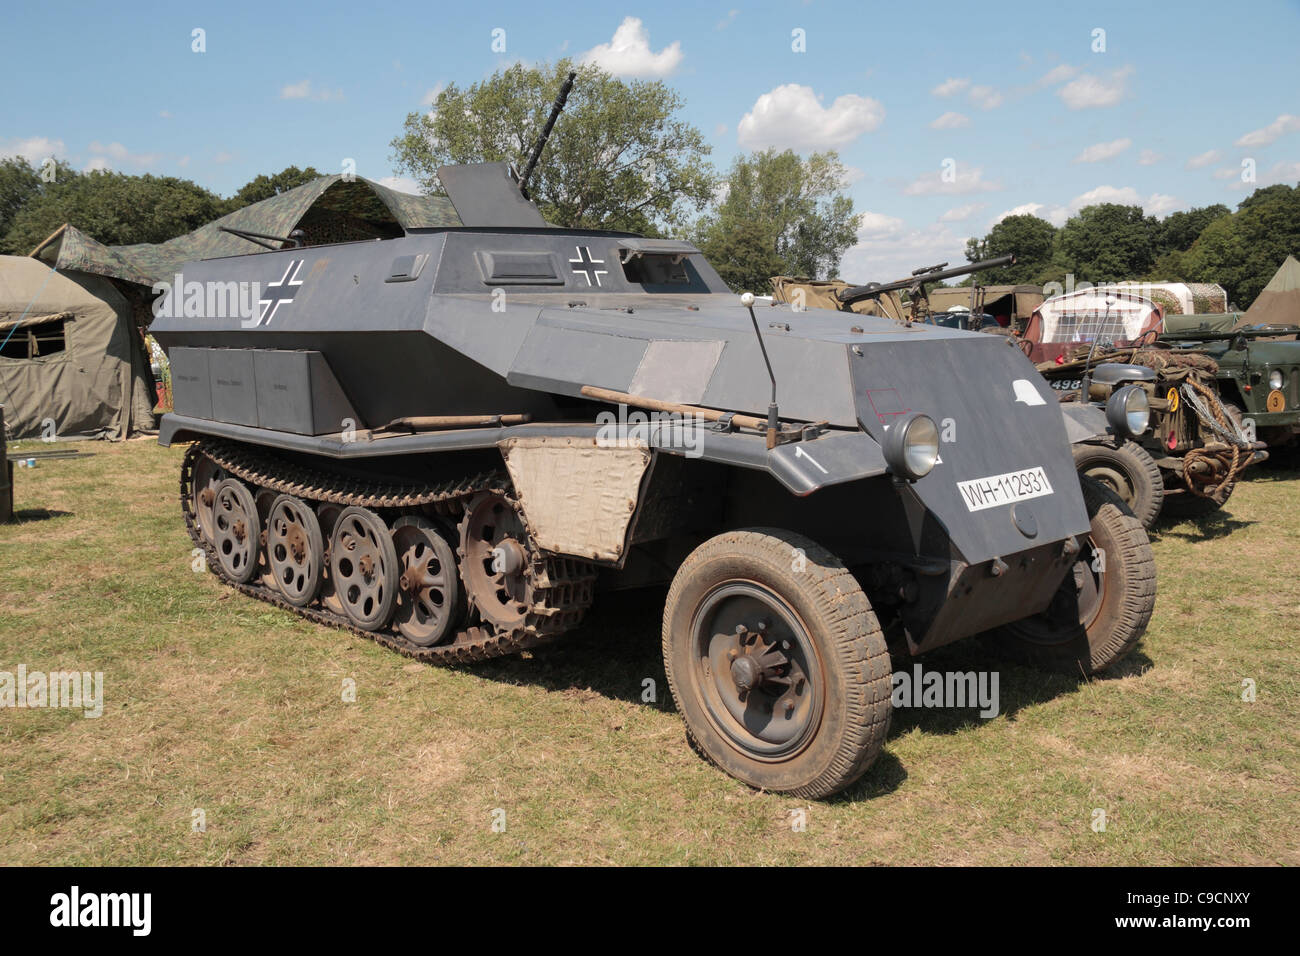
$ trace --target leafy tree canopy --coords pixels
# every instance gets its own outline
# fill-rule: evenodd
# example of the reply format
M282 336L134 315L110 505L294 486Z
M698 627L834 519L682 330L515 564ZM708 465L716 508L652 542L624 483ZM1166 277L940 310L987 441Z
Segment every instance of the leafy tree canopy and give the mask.
M981 284L1014 284L1043 282L1044 273L1052 269L1052 261L1056 245L1057 229L1045 220L1033 215L1013 215L998 221L982 240L968 239L965 253L970 261L1014 254L1017 260L1013 265L979 271L975 276Z
M713 212L696 224L699 246L734 290L765 291L769 277L778 273L822 278L836 276L842 255L854 244L861 217L853 212L853 202L843 191L847 185L846 171L835 152L815 153L804 160L789 150L780 153L771 149L736 158L725 182L725 196ZM734 255L743 246L752 246L754 267L748 266Z
M435 172L441 165L508 161L521 173L568 71L576 68L578 75L565 109L527 186L547 220L566 227L619 229L650 234L679 225L711 200L717 177L707 158L711 150L697 128L677 118L684 100L661 81L621 80L591 65L576 66L568 58L550 66L514 65L464 89L454 84L441 91L429 113L408 113L402 133L391 142L396 168L413 176L429 194L441 191Z

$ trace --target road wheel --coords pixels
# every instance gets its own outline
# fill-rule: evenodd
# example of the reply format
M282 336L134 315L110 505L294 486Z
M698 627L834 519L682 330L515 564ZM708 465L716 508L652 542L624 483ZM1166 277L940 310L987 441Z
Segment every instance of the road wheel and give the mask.
M280 494L272 503L265 533L267 538L266 557L275 584L289 603L303 608L313 602L320 587L324 563L324 541L317 516L308 504L290 495Z
M1042 613L999 628L990 635L996 646L1010 657L1039 667L1075 675L1091 675L1109 668L1135 646L1147 627L1156 601L1156 568L1149 540L1139 521L1112 491L1088 477L1080 479L1091 528L1080 540L1080 549L1071 572L1067 574L1050 606Z
M213 541L221 567L230 579L240 584L249 582L258 571L260 546L260 521L253 495L241 482L232 478L225 478L216 483L212 503Z
M1125 441L1118 448L1097 444L1080 444L1072 447L1077 472L1103 484L1120 497L1146 529L1150 529L1161 512L1165 497L1165 486L1157 463L1146 450L1132 441Z
M438 527L426 518L416 515L405 515L394 522L392 535L400 572L394 619L400 633L419 646L433 646L451 637L464 618L465 600L459 577L455 552Z
M672 692L694 747L732 776L753 787L811 798L827 797L849 786L869 768L885 741L891 713L891 666L882 631L864 592L836 556L805 537L779 529L748 529L721 534L704 543L686 559L673 580L665 606L662 637L665 665Z
M338 515L331 533L330 556L331 578L335 591L334 596L339 602L345 615L360 628L373 631L383 627L393 613L398 587L398 560L389 530L379 516L367 509L355 506L346 508Z

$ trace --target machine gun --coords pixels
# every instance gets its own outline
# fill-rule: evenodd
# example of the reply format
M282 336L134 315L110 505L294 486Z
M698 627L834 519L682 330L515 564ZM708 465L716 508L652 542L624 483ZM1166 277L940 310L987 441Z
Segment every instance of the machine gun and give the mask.
M552 106L552 110L544 127L532 150L518 184L520 191L525 199L531 199L527 189L527 183L539 160L543 149L551 134L555 124L566 103L576 77L576 71L570 71L559 92Z
M871 283L841 290L836 295L842 306L847 307L853 303L868 298L878 299L882 294L898 291L908 291L911 307L906 324L910 325L914 321L923 320L930 314L926 286L931 283L974 273L982 269L997 268L1015 263L1014 255L1008 255L968 263L963 266L946 268L947 263L915 270L909 278L887 283Z

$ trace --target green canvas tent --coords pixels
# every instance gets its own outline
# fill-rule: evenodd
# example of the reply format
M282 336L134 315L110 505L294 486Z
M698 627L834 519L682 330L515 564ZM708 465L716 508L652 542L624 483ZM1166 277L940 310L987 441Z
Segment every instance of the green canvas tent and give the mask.
M1276 273L1243 315L1237 327L1242 329L1265 325L1279 326L1300 325L1300 262L1293 256L1288 256Z
M291 231L301 228L305 245L401 236L408 229L460 225L449 199L401 193L364 178L338 174L324 177L240 209L184 235L156 244L105 246L69 224L65 225L30 254L63 272L72 271L95 274L146 287L171 279L186 261L256 253L260 245L226 231L222 227L273 236L288 236Z
M0 404L4 405L4 425L9 438L42 437L66 438L83 437L118 439L154 429L152 377L130 303L111 281L98 275L57 271L31 257L0 256Z

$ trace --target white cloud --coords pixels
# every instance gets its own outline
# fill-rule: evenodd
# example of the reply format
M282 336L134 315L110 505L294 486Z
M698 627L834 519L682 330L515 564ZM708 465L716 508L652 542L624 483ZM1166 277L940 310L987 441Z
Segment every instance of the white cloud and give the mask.
M866 175L865 171L855 166L847 165L844 168L844 180L846 184L852 184L864 179Z
M425 107L431 107L436 103L438 96L442 93L446 85L440 82L427 90L421 100L421 105Z
M1108 203L1140 206L1146 214L1162 216L1187 205L1181 200L1168 194L1154 193L1143 199L1134 188L1103 185L1075 197L1069 204L1070 212L1076 212L1087 206Z
M90 143L89 148L91 152L100 156L107 156L118 164L140 167L147 167L156 164L161 157L155 153L132 154L121 142L113 142L105 144L95 141Z
M1116 140L1092 145L1084 149L1072 162L1077 163L1093 163L1112 159L1128 149L1132 145L1132 141L1129 137Z
M1004 211L990 221L990 228L1007 218L1011 216L1030 215L1043 219L1058 227L1062 225L1068 216L1068 210L1060 206L1053 206L1049 207L1040 203L1026 203Z
M1183 207L1185 203L1173 196L1157 193L1153 193L1142 205L1144 212L1149 215L1164 216L1173 211Z
M1237 178L1241 171L1239 168L1233 167L1219 168L1213 174L1213 178L1221 180L1227 180Z
M167 110L161 110L159 113L159 117L165 119L171 119L173 114Z
M874 99L853 94L838 96L829 107L824 107L810 87L796 84L786 84L760 96L751 109L739 122L737 130L739 144L747 148L790 147L802 150L815 150L839 147L878 127L886 114L883 105Z
M47 158L66 155L66 148L63 141L50 139L45 137L32 137L22 139L0 140L0 158L19 157L25 158L30 164L37 167Z
M982 110L990 110L1000 105L1003 100L1002 94L990 86L979 85L971 87L969 93L969 100L973 105Z
M1118 104L1127 94L1128 79L1134 72L1133 66L1126 66L1113 72L1104 78L1086 74L1082 74L1061 88L1059 94L1066 106L1072 110L1108 107Z
M943 83L937 86L931 90L932 95L944 97L950 96L963 91L969 87L971 81L967 78L949 78Z
M961 169L955 166L952 176L946 176L944 171L923 174L905 187L903 191L905 195L961 195L1000 190L1004 187L999 183L983 180L981 167Z
M333 101L343 99L342 90L314 89L311 79L305 79L298 83L286 85L280 89L280 99L309 99L319 101Z
M219 164L225 164L233 161L236 157L234 153L226 151L221 151L213 156L212 162Z
M859 232L859 242L842 257L840 274L850 281L864 283L870 281L890 281L905 276L916 268L944 262L956 264L966 262L964 248L967 236L954 233L946 224L936 223L920 229L908 228L902 223L888 231L875 233Z
M939 222L954 222L963 221L967 219L972 215L987 207L985 203L972 203L951 208L943 213L939 218Z
M683 59L680 42L676 41L655 54L650 48L648 32L639 18L628 16L620 24L609 43L600 44L588 51L580 58L582 62L594 64L612 74L624 76L649 76L660 77L669 75L676 69Z
M1213 149L1188 159L1185 165L1187 169L1191 170L1203 168L1212 164L1220 159L1221 153L1217 150Z
M739 9L730 9L724 18L717 23L715 28L718 30L723 30L730 26L735 20L739 13Z
M857 234L860 241L865 240L884 238L898 235L904 228L904 221L899 218L869 211L861 214L861 223Z
M421 190L417 181L410 177L404 176L388 176L375 180L378 184L398 192L416 195L421 195Z
M1243 183L1239 176L1235 182L1229 184L1227 188L1234 190L1252 190L1281 183L1292 185L1300 181L1300 161L1280 161L1272 166L1269 170L1259 174L1255 183Z
M1238 139L1235 146L1250 148L1269 145L1285 134L1300 130L1300 116L1282 114L1272 123L1265 127L1249 132Z
M1144 166L1153 165L1159 162L1163 159L1163 155L1151 149L1144 149L1139 153L1138 164Z
M1082 194L1074 198L1068 206L1074 212L1086 206L1107 203L1111 203L1127 205L1140 205L1141 201L1137 191L1131 187L1125 187L1119 188L1107 185L1103 185Z
M1055 67L1039 79L1038 83L1040 87L1053 86L1071 79L1081 71L1078 67L1062 64Z
M932 129L953 129L967 127L970 125L970 119L961 113L950 111L944 113L929 124Z
M88 161L83 168L83 172L102 171L111 171L112 167L108 160L102 156L97 156Z
M726 135L728 128L727 124L723 123L718 123L713 130L715 138L721 138Z

